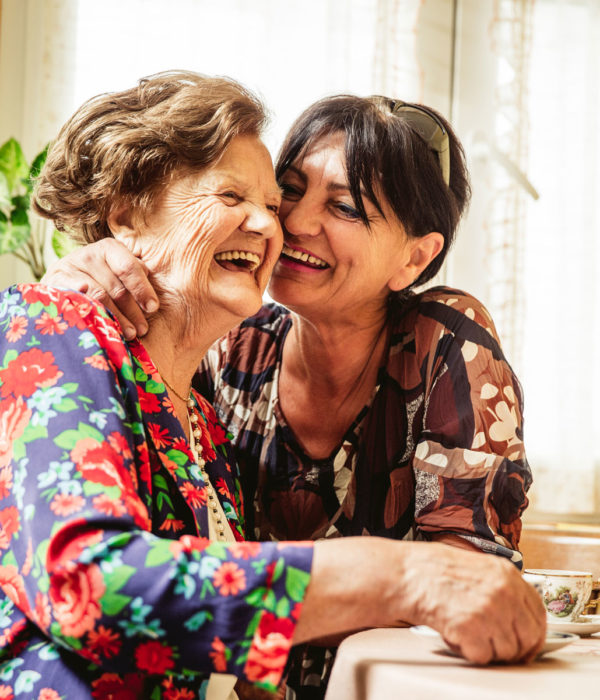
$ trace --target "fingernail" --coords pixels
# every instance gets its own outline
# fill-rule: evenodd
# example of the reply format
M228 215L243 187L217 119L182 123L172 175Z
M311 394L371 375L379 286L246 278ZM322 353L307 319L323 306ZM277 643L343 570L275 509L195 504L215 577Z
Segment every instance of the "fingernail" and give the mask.
M151 299L145 304L144 308L146 312L151 313L157 310L158 308L158 302L155 300Z
M144 324L145 325L140 325L138 328L137 335L140 337L144 336L147 332L148 330L148 326Z
M127 340L133 340L136 336L136 330L132 326L128 326L124 329L124 333Z

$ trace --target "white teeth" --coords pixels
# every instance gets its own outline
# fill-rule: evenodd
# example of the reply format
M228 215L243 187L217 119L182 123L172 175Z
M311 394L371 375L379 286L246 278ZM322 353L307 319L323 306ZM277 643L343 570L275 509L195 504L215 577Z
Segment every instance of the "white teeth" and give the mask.
M323 260L315 257L305 252L298 251L284 244L283 247L283 253L287 256L299 260L303 262L308 262L314 265L321 267L326 267L329 265Z
M261 260L259 255L251 252L234 250L235 251L225 251L215 254L214 258L218 261L223 261L244 260L250 263L245 269L252 271L260 265Z

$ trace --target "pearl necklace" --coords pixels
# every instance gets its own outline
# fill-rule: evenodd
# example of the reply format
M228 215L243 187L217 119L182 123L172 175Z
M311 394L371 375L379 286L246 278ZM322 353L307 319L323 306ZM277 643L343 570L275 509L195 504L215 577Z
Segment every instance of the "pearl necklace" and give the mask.
M195 404L194 400L190 397L187 401L187 405L191 431L191 436L198 466L206 484L206 491L208 499L208 503L209 515L212 519L214 524L217 538L220 541L226 541L225 528L222 517L224 517L220 504L216 498L215 493L205 468L206 463L202 456L203 450L200 440L202 433L198 425L198 416L194 410Z

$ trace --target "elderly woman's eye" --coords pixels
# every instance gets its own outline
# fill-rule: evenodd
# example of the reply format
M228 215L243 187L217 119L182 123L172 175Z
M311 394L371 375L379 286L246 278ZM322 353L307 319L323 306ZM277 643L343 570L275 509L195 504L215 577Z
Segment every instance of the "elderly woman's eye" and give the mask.
M273 204L269 204L271 205L267 205L267 209L275 214L278 214L279 212L279 205Z
M236 192L232 191L225 191L227 192L223 192L221 196L226 199L231 200L232 203L237 203L241 201L242 199Z

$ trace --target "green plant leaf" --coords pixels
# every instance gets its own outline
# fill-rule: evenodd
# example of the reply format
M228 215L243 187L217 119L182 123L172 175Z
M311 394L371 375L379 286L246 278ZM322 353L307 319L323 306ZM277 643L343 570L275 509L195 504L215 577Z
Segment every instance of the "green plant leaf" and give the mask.
M12 253L20 248L28 241L31 232L29 225L14 224L10 221L0 221L0 254Z
M0 146L0 172L3 172L7 180L10 194L16 194L18 187L24 179L28 178L30 170L20 145L13 137Z
M10 217L11 205L11 200L9 187L8 182L6 175L2 172L0 172L0 209L5 215L7 219Z
M79 244L74 241L64 233L54 229L52 236L52 248L55 254L60 258L66 255L79 247Z
M48 144L41 152L36 155L32 163L31 167L29 171L29 179L30 181L38 177L41 170L46 160L48 151Z

